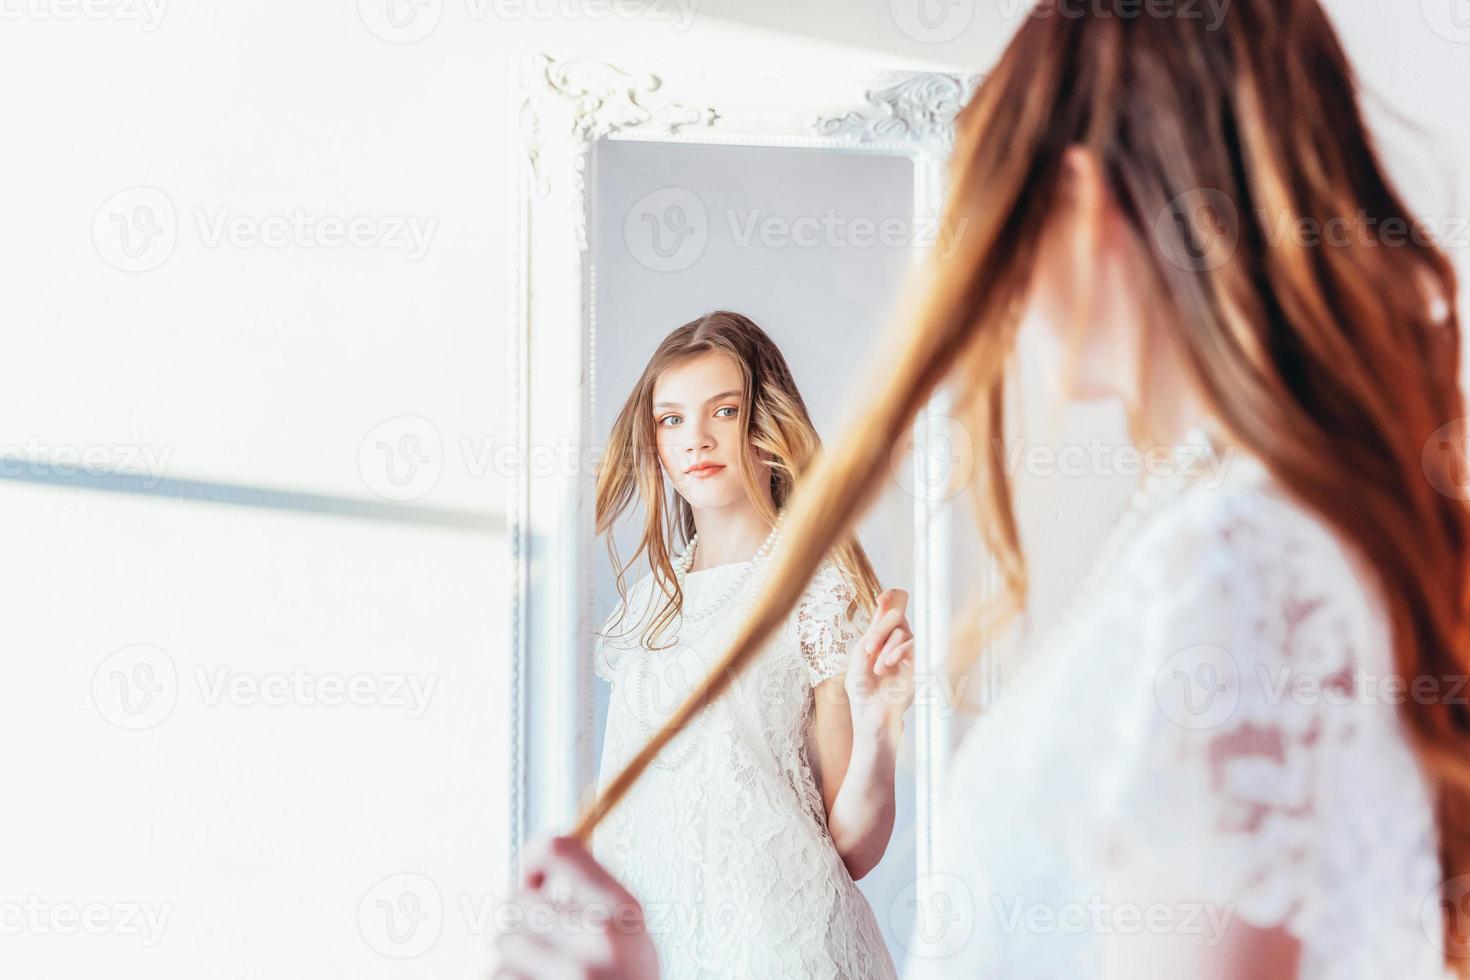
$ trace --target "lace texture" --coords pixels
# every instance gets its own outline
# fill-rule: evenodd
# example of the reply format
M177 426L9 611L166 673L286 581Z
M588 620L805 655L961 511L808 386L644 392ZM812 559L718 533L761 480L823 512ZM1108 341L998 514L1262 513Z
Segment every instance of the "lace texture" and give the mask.
M848 611L855 598L855 592L835 564L829 561L821 566L795 612L795 627L798 645L806 663L811 684L815 686L831 678L845 676L849 661L849 653L868 627L871 618L859 608L849 619Z
M593 852L643 904L666 980L740 977L887 980L896 973L872 910L850 877L830 838L808 751L817 682L845 671L848 650L866 627L845 617L850 592L835 565L821 567L785 626L727 692L669 745L622 803L610 813L594 834ZM611 779L719 660L761 584L763 568L757 567L724 607L696 625L678 626L678 642L668 650L647 651L636 643L637 632L599 642L595 656L598 672L613 682L600 780ZM691 573L685 579L686 601L698 603L723 594L746 566L739 563ZM630 591L624 629L652 614L662 597L647 577Z
M949 872L939 898L960 915L944 924L922 910L906 977L1045 977L1102 975L1109 939L1131 928L1211 939L1235 922L1288 932L1300 946L1299 976L1305 980L1445 977L1434 918L1440 876L1430 794L1396 714L1388 627L1377 593L1330 530L1273 486L1264 471L1242 465L1243 476L1222 486L1194 488L1147 521L1104 588L1055 645L1029 662L957 751L937 866Z

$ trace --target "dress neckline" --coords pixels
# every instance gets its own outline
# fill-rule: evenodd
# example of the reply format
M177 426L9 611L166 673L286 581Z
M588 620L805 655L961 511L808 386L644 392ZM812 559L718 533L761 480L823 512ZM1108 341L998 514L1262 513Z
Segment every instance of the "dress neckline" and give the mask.
M756 559L752 558L741 561L724 563L706 568L686 571L684 574L686 579L695 576L707 573L738 569L749 565Z

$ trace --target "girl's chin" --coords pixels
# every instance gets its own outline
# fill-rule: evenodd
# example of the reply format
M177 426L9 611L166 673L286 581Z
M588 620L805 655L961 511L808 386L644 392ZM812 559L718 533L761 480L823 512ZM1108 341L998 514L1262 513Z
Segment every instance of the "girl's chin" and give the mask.
M724 508L740 501L745 494L738 488L733 492L726 488L687 486L679 489L680 494L692 509L699 510Z

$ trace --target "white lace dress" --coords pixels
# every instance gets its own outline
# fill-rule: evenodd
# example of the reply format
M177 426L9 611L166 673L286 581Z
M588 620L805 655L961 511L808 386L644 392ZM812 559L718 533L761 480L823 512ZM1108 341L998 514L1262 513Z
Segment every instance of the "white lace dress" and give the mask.
M896 974L871 908L852 880L830 838L810 761L815 684L845 672L849 649L867 626L845 616L852 592L830 562L820 569L785 627L727 692L676 738L593 834L593 853L641 902L666 980L709 978L883 980ZM600 639L595 656L596 671L613 684L599 782L610 780L723 654L760 584L765 559L691 572L685 578L684 616L675 648L648 652L637 641L651 604L662 597L649 577L629 591L629 613L621 627L633 635Z
M1430 794L1397 716L1385 614L1370 580L1323 523L1286 497L1257 461L1236 457L1223 484L1186 489L1145 518L1097 590L1052 642L1024 663L955 754L929 900L919 912L905 978L1080 978L1106 975L1110 940L1144 931L1208 939L1232 922L1285 930L1300 943L1299 977L1305 980L1440 978L1439 868Z

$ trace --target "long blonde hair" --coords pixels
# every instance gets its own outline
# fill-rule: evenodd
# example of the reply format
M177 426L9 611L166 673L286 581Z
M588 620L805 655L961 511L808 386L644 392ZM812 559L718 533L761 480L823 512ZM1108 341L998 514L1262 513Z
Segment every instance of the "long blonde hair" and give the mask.
M1313 248L1301 240L1272 241L1274 220L1368 218L1422 230L1386 176L1360 114L1353 71L1318 0L1234 0L1218 24L1175 17L1113 18L1088 6L1041 0L959 117L945 225L968 228L951 253L932 257L922 309L896 343L881 352L889 372L851 432L817 463L791 504L773 572L727 656L669 723L585 811L575 831L586 834L700 706L720 694L791 608L828 547L847 533L881 483L889 447L941 383L952 378L959 408L981 453L976 484L981 530L1015 608L1027 582L1003 459L1007 366L1040 240L1060 191L1064 151L1080 144L1097 160L1110 197L1126 220L1164 325L1182 356L1189 382L1231 440L1259 458L1291 494L1336 529L1376 574L1389 615L1396 671L1448 681L1470 673L1470 508L1442 487L1457 486L1451 455L1423 452L1434 433L1464 416L1456 276L1442 249L1419 233L1394 246L1359 240ZM1404 700L1400 716L1436 792L1443 878L1470 874L1470 716L1464 704ZM1235 219L1238 240L1225 261L1195 262L1219 219ZM1180 206L1203 194L1234 215Z
M679 615L683 596L672 565L671 548L688 542L695 531L692 508L680 495L667 493L657 452L652 401L655 382L667 369L703 353L726 353L739 367L743 381L740 417L744 422L747 452L737 454L739 471L747 492L769 521L774 523L821 444L787 362L773 340L749 318L734 312L717 309L674 330L656 348L616 419L597 472L595 530L605 538L623 605L609 628L619 630L627 607L627 574L640 557L646 557L664 600L641 627L641 644L654 650ZM837 565L856 595L850 613L873 608L879 586L868 558L855 537L847 533L832 551ZM623 514L641 500L645 522L637 547L625 561L618 555L612 530ZM753 455L770 467L769 500L758 485Z

